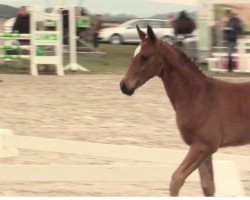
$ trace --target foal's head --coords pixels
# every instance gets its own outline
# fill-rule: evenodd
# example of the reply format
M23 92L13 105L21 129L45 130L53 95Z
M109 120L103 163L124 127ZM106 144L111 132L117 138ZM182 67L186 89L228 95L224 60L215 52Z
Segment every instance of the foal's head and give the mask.
M159 42L150 26L148 26L147 30L147 34L142 31L137 27L138 33L141 40L141 41L134 53L134 56L129 67L127 72L125 76L120 83L121 90L124 94L131 95L132 95L137 88L141 86L147 81L151 78L158 75L162 72L163 68L163 64L162 59L159 53Z

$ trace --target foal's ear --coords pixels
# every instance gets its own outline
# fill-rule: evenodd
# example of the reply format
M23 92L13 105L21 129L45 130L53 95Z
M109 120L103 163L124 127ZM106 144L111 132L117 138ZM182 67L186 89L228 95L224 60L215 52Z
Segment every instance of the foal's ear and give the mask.
M145 33L142 31L140 29L138 25L136 25L137 30L140 38L143 42L144 41L146 37L146 33Z
M148 37L151 42L155 43L157 39L151 27L151 26L148 25L147 28L147 33Z

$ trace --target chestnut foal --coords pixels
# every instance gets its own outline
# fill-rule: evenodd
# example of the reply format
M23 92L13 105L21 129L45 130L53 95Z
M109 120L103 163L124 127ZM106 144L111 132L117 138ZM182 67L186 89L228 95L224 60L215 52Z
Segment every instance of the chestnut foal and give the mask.
M198 168L200 176L202 189L205 196L214 196L215 190L213 174L212 158L212 154L216 152L219 147L242 145L250 143L250 83L232 83L221 81L206 77L188 57L178 49L158 39L149 25L146 34L137 27L138 32L141 42L136 51L126 74L120 83L121 91L127 95L132 95L137 88L141 86L152 77L157 76L162 79L167 94L176 113L176 119L178 128L184 141L190 148L185 158L173 174L170 186L170 196L178 196L179 191L185 180L194 170Z

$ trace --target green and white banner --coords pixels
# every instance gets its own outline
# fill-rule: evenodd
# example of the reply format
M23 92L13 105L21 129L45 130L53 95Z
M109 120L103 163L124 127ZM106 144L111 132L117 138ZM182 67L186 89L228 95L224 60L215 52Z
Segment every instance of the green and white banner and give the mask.
M37 31L34 36L34 40L37 45L56 45L58 42L58 32L54 31Z

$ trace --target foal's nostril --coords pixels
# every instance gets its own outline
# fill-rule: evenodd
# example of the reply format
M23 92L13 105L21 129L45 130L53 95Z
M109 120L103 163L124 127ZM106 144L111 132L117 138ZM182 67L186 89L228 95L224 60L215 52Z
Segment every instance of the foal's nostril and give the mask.
M122 92L127 95L132 95L134 93L134 89L129 88L126 83L125 81L121 81L120 83L120 87Z
M123 81L121 81L120 86L121 91L126 94L128 90L127 91L126 83Z

